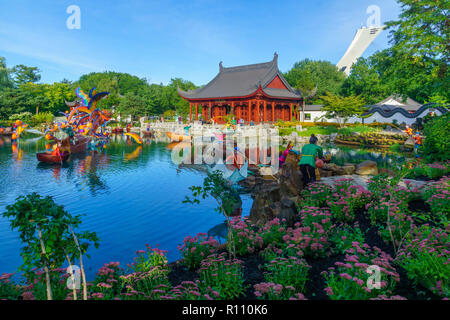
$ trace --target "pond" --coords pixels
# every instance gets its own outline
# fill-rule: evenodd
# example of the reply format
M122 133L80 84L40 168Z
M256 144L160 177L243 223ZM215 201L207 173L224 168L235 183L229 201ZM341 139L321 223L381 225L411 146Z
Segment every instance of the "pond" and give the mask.
M218 206L213 199L202 200L200 205L183 204L184 197L190 194L189 186L202 184L206 173L192 168L180 168L172 162L168 142L151 139L145 140L142 148L118 135L101 154L89 154L74 156L64 165L48 165L38 164L35 153L44 150L44 139L22 139L18 145L18 149L14 149L8 137L0 138L0 212L4 212L7 205L12 204L18 196L36 192L44 196L52 196L54 200L72 214L85 214L82 225L83 229L97 232L101 241L99 249L89 249L90 258L86 261L88 277L92 278L97 270L106 262L119 261L123 267L132 261L135 251L145 248L146 243L168 251L169 262L179 258L177 247L187 235L195 235L200 232L206 232L215 226L223 223L225 219L213 210ZM17 232L11 230L8 221L0 216L0 273L16 271L22 262L18 249L21 247ZM241 195L243 206L243 215L247 215L250 211L252 200L249 195Z
M82 155L72 155L69 161L63 165L44 165L37 162L35 154L44 149L44 140L40 138L32 138L22 139L16 148L7 137L0 138L0 213L19 196L33 192L37 192L44 196L52 196L57 203L63 205L71 214L84 214L82 229L98 232L101 241L99 249L89 249L91 257L86 263L88 277L92 278L97 270L106 262L119 261L123 267L132 261L135 251L145 248L146 243L168 251L169 263L180 257L177 247L186 236L208 231L224 222L224 218L213 210L218 206L212 199L203 200L199 205L182 204L186 195L190 195L189 187L193 185L201 185L207 172L197 166L178 166L172 162L171 153L173 145L163 138L155 139L145 139L143 145L139 146L121 136L116 136L102 153L89 153ZM386 152L384 153L331 145L323 148L331 153L333 161L338 164L349 162L355 163L367 160L373 160L383 167L388 167L391 162L404 162L405 156ZM22 262L19 251L21 246L17 232L11 230L8 221L0 216L0 273L16 271ZM248 215L252 204L250 194L241 195L243 203L243 215Z

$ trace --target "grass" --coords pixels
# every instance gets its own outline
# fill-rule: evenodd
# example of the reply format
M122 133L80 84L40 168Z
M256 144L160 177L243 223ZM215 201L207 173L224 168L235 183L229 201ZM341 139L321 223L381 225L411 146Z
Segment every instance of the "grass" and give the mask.
M362 125L357 126L345 127L340 129L334 126L320 126L308 127L303 131L297 131L295 127L279 128L279 132L280 136L285 136L289 135L293 132L297 132L298 136L305 137L312 135L310 134L319 135L329 135L335 133L341 134L345 136L349 136L356 132L361 133L376 132L374 131L378 131L374 128Z

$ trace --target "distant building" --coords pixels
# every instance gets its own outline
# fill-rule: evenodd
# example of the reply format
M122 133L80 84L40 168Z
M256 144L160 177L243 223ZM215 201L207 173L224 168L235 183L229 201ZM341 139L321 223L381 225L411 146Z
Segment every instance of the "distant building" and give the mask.
M223 117L231 115L236 119L243 119L248 123L275 122L279 120L289 121L298 118L298 110L302 100L301 94L289 85L278 68L278 56L276 52L271 62L224 68L221 61L219 65L219 74L205 86L199 89L188 91L178 90L179 95L189 102L190 113L189 120L198 120L200 112L205 121L212 119L217 123L223 123Z
M400 107L411 113L412 113L418 110L422 105L416 101L408 97L404 100L400 95L392 95L380 102L371 107L379 107L383 109L383 110L390 111L396 108Z
M307 122L315 122L320 120L318 119L322 119L326 112L322 110L323 105L305 105L304 116L304 121Z
M364 118L358 117L354 117L349 120L349 122L359 122L370 123L374 122L387 123L394 123L411 125L431 112L437 115L441 115L448 112L446 108L441 106L437 106L431 103L423 105L414 100L409 97L405 99L398 95L392 95L387 98L374 105L370 106L368 111L366 113Z
M356 32L355 36L346 52L337 65L338 69L343 72L348 76L354 63L356 63L357 59L361 57L364 52L369 46L378 36L383 30L384 26L380 27L364 27L360 29Z

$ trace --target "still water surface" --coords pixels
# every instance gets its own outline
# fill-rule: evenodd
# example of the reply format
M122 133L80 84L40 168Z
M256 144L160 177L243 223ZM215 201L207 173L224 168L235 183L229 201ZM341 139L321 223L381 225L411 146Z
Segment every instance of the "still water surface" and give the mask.
M190 193L189 187L193 185L202 185L206 172L194 169L180 168L172 162L168 142L147 139L142 147L125 139L121 136L117 136L100 155L92 153L74 156L65 165L44 165L37 162L35 153L44 149L44 139L21 139L17 149L13 148L9 138L0 138L0 212L4 212L7 205L12 204L18 196L36 192L44 196L52 196L57 203L63 205L71 214L84 214L82 228L86 230L95 231L101 240L99 249L89 249L90 258L86 262L89 278L93 277L95 273L105 262L120 261L123 267L132 261L135 251L144 248L147 243L153 246L158 244L161 249L168 250L168 261L173 261L179 258L177 247L187 235L194 235L200 232L206 232L213 227L224 222L224 218L214 211L217 205L212 199L203 200L199 205L183 204L184 197ZM22 262L19 250L21 244L16 231L11 231L8 221L0 216L0 274L4 272L14 272ZM250 195L242 195L244 216L249 213L252 202Z

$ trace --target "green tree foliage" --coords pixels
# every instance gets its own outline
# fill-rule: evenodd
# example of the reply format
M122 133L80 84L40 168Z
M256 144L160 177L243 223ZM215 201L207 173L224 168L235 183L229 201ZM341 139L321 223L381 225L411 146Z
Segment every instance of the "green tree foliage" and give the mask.
M350 76L345 81L342 87L342 92L345 96L354 95L361 95L368 104L375 104L385 99L389 94L386 84L382 83L382 79L373 64L373 59L369 58L368 59L360 58L355 65L353 65Z
M27 277L32 275L33 268L44 269L46 277L47 293L47 299L52 300L51 271L62 266L66 259L71 262L78 261L82 262L82 257L86 252L92 242L97 248L99 240L95 233L86 231L80 232L75 231L79 228L81 221L81 215L73 216L65 211L63 207L56 204L51 197L47 197L43 198L35 192L24 197L19 197L13 205L7 206L7 211L2 214L4 218L9 219L11 228L18 231L19 237L24 246L21 249L21 255L24 261L20 269Z
M341 128L348 118L353 116L360 115L366 110L364 101L361 96L356 96L352 95L347 97L341 97L329 92L325 95L320 97L324 104L322 110L326 112L326 117L331 119L335 118L338 122Z
M450 141L449 137L450 133L450 113L446 113L446 114L436 117L424 123L424 134L426 138L423 144L423 158L429 162L440 161L447 161L450 157Z
M324 95L327 91L336 94L340 93L340 89L345 80L345 74L339 71L335 65L327 61L317 61L306 59L296 63L291 70L284 74L285 78L291 86L300 90L305 97L305 93L310 93L315 86L317 86L317 94L315 98L311 99L311 103L320 103L320 96Z
M41 79L40 70L36 67L31 67L20 64L13 67L11 71L11 75L14 82L16 86L19 86L26 83L30 82L34 83L39 81Z
M133 94L134 93L128 92L121 100L119 106L119 110L122 115L143 116L147 114L146 104L144 99L141 96Z
M97 92L106 91L110 93L107 99L100 100L97 106L104 109L113 109L126 115L140 116L145 115L160 115L169 110L181 115L185 115L189 112L188 107L189 103L179 96L177 89L190 90L197 88L192 82L177 78L171 79L170 83L166 86L162 84L149 84L145 78L139 78L126 73L112 72L91 73L81 76L79 80L73 83L66 79L52 84L40 84L34 83L40 79L39 70L35 67L29 67L22 65L18 65L11 70L7 68L5 58L0 57L0 119L8 119L10 115L25 112L37 113L39 111L52 113L56 115L67 110L65 101L72 101L76 98L75 90L78 86L87 93L91 88L96 87Z
M0 57L0 90L4 88L8 88L12 87L13 84L10 78L10 70L7 68L6 64L6 60L4 57Z
M46 101L46 97L37 97L27 92L25 92L19 89L11 88L4 88L0 93L0 119L8 119L10 115L24 112L28 112L35 113L36 106L38 105L39 101Z
M391 39L394 46L413 56L420 56L427 59L438 60L448 63L449 59L450 45L450 31L449 16L450 4L448 0L396 0L401 5L402 11L397 21L391 21L386 24L391 30Z

